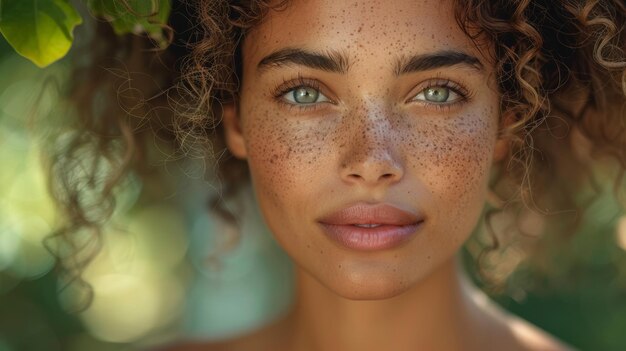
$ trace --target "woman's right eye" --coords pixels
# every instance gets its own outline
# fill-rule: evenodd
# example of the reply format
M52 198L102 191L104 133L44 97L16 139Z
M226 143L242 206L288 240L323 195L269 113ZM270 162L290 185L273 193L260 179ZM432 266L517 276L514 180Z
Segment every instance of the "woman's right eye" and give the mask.
M308 86L300 86L290 90L282 96L288 102L292 104L304 105L307 104L314 104L320 102L326 102L330 100L318 90L312 87Z

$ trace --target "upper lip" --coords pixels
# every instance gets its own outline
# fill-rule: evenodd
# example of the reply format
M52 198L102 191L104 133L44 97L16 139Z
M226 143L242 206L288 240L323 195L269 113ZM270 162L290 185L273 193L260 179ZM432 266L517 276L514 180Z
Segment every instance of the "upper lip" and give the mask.
M320 223L334 225L376 224L401 226L406 225L411 225L423 221L423 217L415 213L403 210L390 204L384 203L371 204L360 202L348 206L324 216L318 220Z

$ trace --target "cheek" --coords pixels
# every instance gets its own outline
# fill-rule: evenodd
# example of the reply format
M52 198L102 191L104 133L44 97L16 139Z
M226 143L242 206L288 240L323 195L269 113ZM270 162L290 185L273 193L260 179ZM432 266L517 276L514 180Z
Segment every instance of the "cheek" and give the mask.
M412 154L411 171L419 176L432 197L437 203L431 214L437 222L444 226L447 232L466 233L471 231L477 220L484 204L496 134L496 115L486 111L482 113L469 113L452 120L445 119L432 121L417 126L419 139L408 144L417 146L407 153Z
M439 118L396 118L395 130L405 131L395 135L397 149L404 160L408 185L425 187L437 204L430 209L430 217L445 226L445 230L461 233L470 232L482 209L495 141L497 119L494 113L486 110L481 112L469 112L459 116ZM293 213L305 213L309 207L319 201L319 189L334 189L321 183L336 171L336 156L341 153L344 145L354 139L354 128L343 128L332 118L309 120L292 116L274 109L262 109L263 103L251 103L253 107L243 111L246 117L243 125L252 179L262 210L271 222L272 213L279 213L283 216Z
M262 193L258 201L271 201L275 207L288 201L290 206L294 205L292 198L300 202L307 203L310 185L313 179L312 175L327 171L328 159L330 142L332 135L328 132L333 128L323 122L312 123L279 113L275 110L262 110L258 109L247 111L249 117L247 122L244 126L244 132L248 154L248 161L252 178L257 192Z

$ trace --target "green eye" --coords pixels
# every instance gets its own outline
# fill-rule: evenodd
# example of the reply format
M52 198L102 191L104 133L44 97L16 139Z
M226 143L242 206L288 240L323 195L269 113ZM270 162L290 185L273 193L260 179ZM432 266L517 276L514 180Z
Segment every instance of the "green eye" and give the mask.
M448 88L440 87L432 87L434 88L429 88L425 89L424 94L426 100L436 102L446 102L450 94L450 90Z
M318 91L318 90L308 86L303 86L292 89L283 96L288 102L295 104L311 104L319 102L329 101L330 100Z
M459 94L455 93L452 89L444 86L435 86L424 89L414 99L424 101L435 103L447 103L456 101L460 98Z
M294 101L300 103L312 103L316 102L319 96L319 92L309 87L300 87L302 88L294 89L292 93Z

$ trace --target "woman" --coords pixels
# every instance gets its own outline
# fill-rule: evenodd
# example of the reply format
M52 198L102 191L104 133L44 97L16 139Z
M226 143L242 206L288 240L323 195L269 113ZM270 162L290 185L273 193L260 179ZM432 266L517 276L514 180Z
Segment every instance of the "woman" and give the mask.
M565 176L585 161L567 141L556 136L553 128L567 127L566 136L578 133L593 143L593 151L615 156L623 168L626 163L623 109L625 88L624 21L626 10L621 1L588 2L556 1L355 1L221 2L196 0L200 34L183 72L186 84L180 94L193 93L192 108L182 111L175 125L185 127L179 134L194 140L193 146L213 145L218 152L222 136L233 158L220 163L227 196L249 176L261 212L274 237L296 264L296 303L286 316L251 334L217 344L174 345L173 350L568 350L567 346L533 326L494 307L465 280L455 257L477 224L491 188L507 200L536 209L559 208L555 184L575 185L579 175ZM207 126L217 126L216 140L206 140ZM489 178L495 166L502 172L493 184ZM544 177L551 162L557 165L550 179Z

